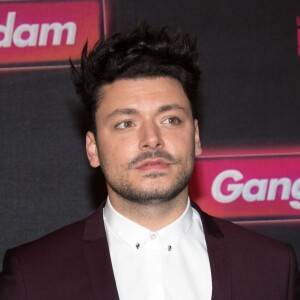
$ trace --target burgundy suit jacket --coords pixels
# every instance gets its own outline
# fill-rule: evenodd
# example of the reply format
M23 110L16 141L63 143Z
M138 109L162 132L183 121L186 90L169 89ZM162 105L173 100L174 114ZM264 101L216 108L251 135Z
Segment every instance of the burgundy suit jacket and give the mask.
M3 271L0 275L0 300L119 300L111 262L108 245L102 215L102 206L88 218L67 226L38 240L7 251L3 266ZM213 289L212 300L285 300L300 299L299 294L296 295L296 288L299 293L299 280L295 255L292 249L285 244L252 232L226 221L209 216L193 204L201 216L204 228L211 268Z

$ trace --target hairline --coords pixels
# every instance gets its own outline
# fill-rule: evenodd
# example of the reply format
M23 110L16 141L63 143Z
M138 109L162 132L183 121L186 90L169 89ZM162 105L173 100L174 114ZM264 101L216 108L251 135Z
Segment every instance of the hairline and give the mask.
M152 80L160 78L169 78L174 80L178 82L182 88L188 100L191 110L193 119L195 120L196 118L194 110L193 111L192 101L188 96L186 91L185 91L183 83L177 78L175 76L169 75L148 75L142 74L144 75L138 75L130 77L131 76L123 76L125 77L120 76L110 82L104 83L97 87L96 94L95 92L96 102L94 114L94 127L95 133L97 132L96 119L96 115L99 108L101 104L103 97L103 88L113 84L113 83L121 81L132 80L144 80L142 79L148 80Z

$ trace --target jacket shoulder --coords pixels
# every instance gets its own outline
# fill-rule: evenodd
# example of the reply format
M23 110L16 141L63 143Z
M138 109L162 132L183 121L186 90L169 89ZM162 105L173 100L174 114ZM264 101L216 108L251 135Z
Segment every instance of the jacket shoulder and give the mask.
M27 254L31 256L36 255L44 252L49 254L50 249L57 249L66 247L71 248L73 244L79 242L82 236L86 219L81 220L65 226L50 233L33 241L13 248L7 251L18 254L23 256Z
M283 251L285 252L289 250L289 248L285 242L277 240L259 233L227 220L221 219L216 217L210 216L206 214L219 229L221 233L230 245L240 247L262 248L265 249L272 249L275 251Z
M24 267L29 266L33 267L35 265L38 270L44 267L50 269L60 263L63 264L73 264L74 259L82 257L83 253L83 247L85 236L91 233L94 234L101 231L100 208L86 218L65 226L38 239L11 249L7 250L4 260L3 268L5 269L5 264L11 256L21 262ZM88 227L88 232L85 232Z
M97 225L101 224L95 222L100 215L98 210L87 218L66 226L34 241L8 250L5 255L3 263L3 271L0 275L0 298L7 299L84 299L91 299L89 288L89 283L86 268L84 249L85 243L85 231L89 224L97 232ZM84 298L81 293L85 294Z

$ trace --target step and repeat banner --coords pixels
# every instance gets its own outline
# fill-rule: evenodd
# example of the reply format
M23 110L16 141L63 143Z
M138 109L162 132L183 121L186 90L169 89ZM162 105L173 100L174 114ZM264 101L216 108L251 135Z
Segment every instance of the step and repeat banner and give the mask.
M190 195L207 213L231 220L241 225L293 244L300 262L300 1L233 1L184 0L136 1L132 0L56 1L0 1L0 229L0 261L6 249L37 238L64 225L86 216L107 196L103 177L99 170L92 170L87 163L84 146L86 126L84 112L72 85L68 59L78 62L83 45L87 40L90 47L100 38L131 29L139 20L145 20L154 25L161 26L179 27L197 37L202 74L199 101L199 116L203 153L195 162L195 169L190 185Z

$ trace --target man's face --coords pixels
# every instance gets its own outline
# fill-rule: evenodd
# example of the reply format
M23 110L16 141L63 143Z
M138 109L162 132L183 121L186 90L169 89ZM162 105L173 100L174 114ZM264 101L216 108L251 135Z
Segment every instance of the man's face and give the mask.
M197 121L193 119L189 101L181 85L177 80L167 77L143 78L123 80L119 80L102 88L99 108L96 113L97 138L91 132L87 133L86 145L88 157L92 167L101 167L105 176L110 197L116 196L130 201L147 204L154 203L159 203L171 200L181 192L187 189L187 185L193 169L195 155L199 155L201 151Z

